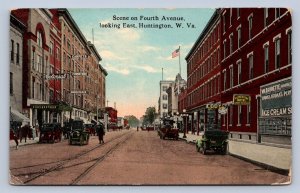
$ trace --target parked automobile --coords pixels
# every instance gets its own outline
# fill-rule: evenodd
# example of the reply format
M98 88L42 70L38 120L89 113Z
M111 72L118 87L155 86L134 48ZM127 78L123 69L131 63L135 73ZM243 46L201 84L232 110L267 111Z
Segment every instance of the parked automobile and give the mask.
M179 136L179 133L177 128L173 128L170 124L165 124L167 125L164 125L158 129L158 135L159 135L161 139L170 138L177 140L178 140Z
M206 154L208 150L213 150L220 153L225 154L227 153L227 146L228 132L220 130L206 130L202 136L200 140L199 138L196 142L196 149L199 153L200 152L205 155Z
M45 142L49 143L60 142L62 138L62 129L60 125L60 123L45 123L47 124L43 124L40 129L40 134L39 141L40 143Z
M87 130L86 129L82 120L73 120L71 121L70 122L71 130L69 134L69 143L70 145L74 144L85 145L83 144L88 144L89 140L89 131Z

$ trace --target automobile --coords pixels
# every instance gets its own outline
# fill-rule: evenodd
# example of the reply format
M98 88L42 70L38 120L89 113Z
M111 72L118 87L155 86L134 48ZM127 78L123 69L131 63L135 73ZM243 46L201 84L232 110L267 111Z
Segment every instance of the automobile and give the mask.
M76 144L83 145L87 145L89 143L89 139L90 135L88 130L85 128L84 123L82 120L71 120L70 123L71 129L69 135L69 144L71 145Z
M177 140L179 139L179 133L177 128L173 128L170 124L165 124L167 125L164 125L158 129L158 135L160 136L160 140L161 139L171 138Z
M208 150L213 150L220 153L225 154L227 153L227 147L228 141L227 143L228 137L228 133L227 131L217 130L206 130L200 139L196 140L196 149L199 153L200 152L205 155L205 153L206 155Z
M60 142L62 139L62 129L60 125L60 123L46 123L42 125L40 129L40 133L39 142L41 143L45 142L49 143Z
M84 124L84 125L86 129L89 133L91 135L95 136L96 135L96 131L95 127L97 127L93 124Z

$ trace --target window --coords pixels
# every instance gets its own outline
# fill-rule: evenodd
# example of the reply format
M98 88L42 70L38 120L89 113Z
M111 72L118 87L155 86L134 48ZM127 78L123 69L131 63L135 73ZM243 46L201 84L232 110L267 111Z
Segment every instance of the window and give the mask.
M279 18L280 16L280 8L275 8L275 19Z
M51 88L49 91L50 102L52 102L50 103L54 102L54 92Z
M20 58L20 48L19 43L15 44L17 45L17 49L16 58L16 64L19 64Z
M167 100L167 95L163 95L163 100Z
M165 103L163 103L163 109L167 109L167 104Z
M10 95L13 95L13 74L14 73L10 72Z
M167 86L163 86L163 91L166 91L168 87Z
M225 60L226 56L226 40L224 40L223 45L223 49L224 57L223 57Z
M250 124L251 122L251 105L247 105L247 124Z
M224 13L223 15L223 33L225 33L226 29L226 18Z
M241 27L239 27L237 28L238 40L238 48L240 48L241 44Z
M280 38L277 38L275 41L275 69L278 69L280 66Z
M242 68L241 64L241 60L240 59L237 63L238 69L238 84L240 84L241 83L242 73L241 74L242 70L241 68Z
M63 63L65 66L66 62L66 55L64 51L63 56Z
M230 38L230 54L232 54L233 50L233 34L231 34L229 38Z
M53 42L50 42L50 46L49 49L50 55L53 55Z
M232 65L228 68L230 68L230 89L231 87L232 89L234 80L233 75L233 65Z
M223 73L223 79L224 77L223 85L224 89L223 89L225 92L227 85L227 79L226 74L226 70L224 70Z
M241 9L237 8L237 20L240 16L240 10Z
M232 24L232 8L230 8L230 27Z
M32 67L35 71L35 50L33 50L32 53Z
M254 77L253 64L253 54L250 54L248 58L249 66L249 79L252 79Z
M35 77L32 77L32 86L31 84L32 88L32 98L35 98Z
M264 73L268 73L269 71L269 46L267 43L264 47Z
M38 55L38 59L36 67L36 69L38 72L42 72L42 56Z
M11 40L11 54L10 55L12 63L14 60L14 40Z
M56 51L56 59L59 59L60 57L60 50L57 46Z
M252 37L252 27L253 15L250 15L248 18L249 32L249 39L253 38Z
M288 38L288 64L291 64L292 62L292 32L290 29L287 34Z
M66 45L66 36L64 34L63 40L63 44Z
M37 33L37 43L39 47L42 47L42 34L39 30Z
M265 8L264 11L264 27L268 26L267 25L268 12L268 8Z
M242 116L242 106L240 105L238 105L238 126L242 125L241 124Z

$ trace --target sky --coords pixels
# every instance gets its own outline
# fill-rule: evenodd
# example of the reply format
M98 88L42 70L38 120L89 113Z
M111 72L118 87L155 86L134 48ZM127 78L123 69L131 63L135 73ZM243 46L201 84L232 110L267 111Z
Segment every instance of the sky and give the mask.
M197 39L213 13L214 9L144 9L68 9L76 23L88 41L93 42L93 33L94 35L94 44L103 60L99 63L109 72L106 78L106 100L108 100L108 106L114 107L114 102L118 111L118 116L133 115L139 118L145 113L147 107L154 106L158 110L159 88L159 81L162 80L162 67L163 69L163 80L175 80L175 76L179 73L179 57L172 58L172 52L180 47L181 76L186 80L186 63L185 58ZM138 23L151 24L169 24L174 28L140 28ZM117 24L121 24L120 29L115 27L111 28L100 27L100 22L102 25ZM137 28L131 28L123 27L123 23L130 24L135 24ZM180 21L167 20L167 17L181 17ZM176 23L182 23L181 27L176 27ZM188 27L186 23L191 23L194 27ZM133 19L137 16L137 20ZM166 19L163 20L164 15Z

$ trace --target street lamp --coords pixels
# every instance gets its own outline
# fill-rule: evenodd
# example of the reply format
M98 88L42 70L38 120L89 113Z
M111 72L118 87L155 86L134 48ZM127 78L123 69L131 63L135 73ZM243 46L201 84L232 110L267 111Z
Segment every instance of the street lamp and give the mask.
M185 115L186 111L186 109L183 109L183 111L184 115L183 113L185 125L184 130L183 138L184 138L188 137L186 136L187 128L187 121L185 117L186 117L186 113Z

